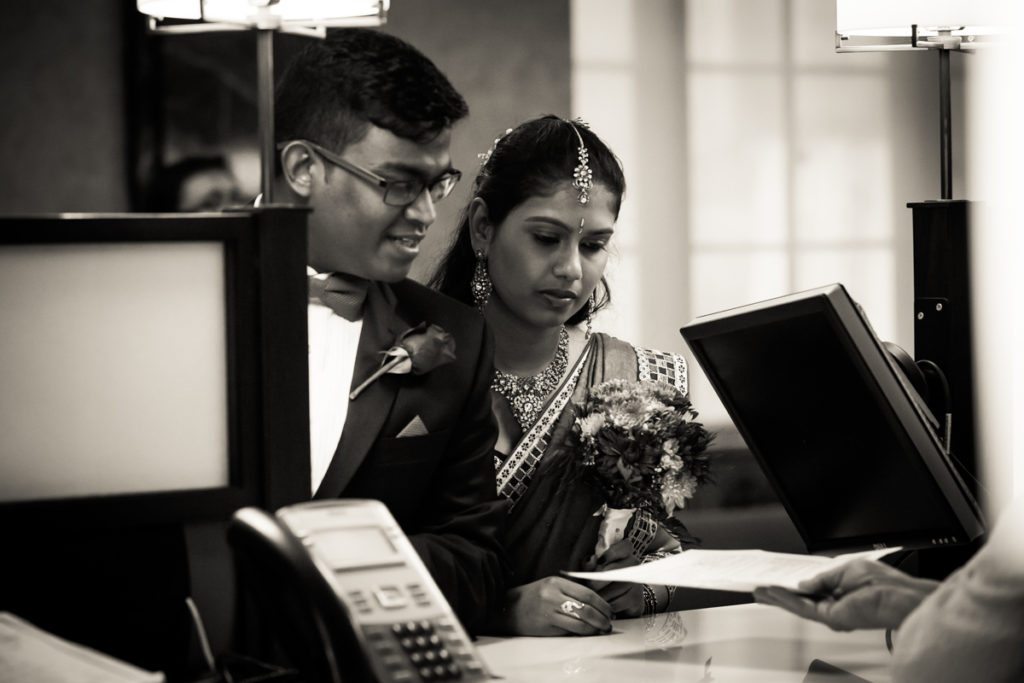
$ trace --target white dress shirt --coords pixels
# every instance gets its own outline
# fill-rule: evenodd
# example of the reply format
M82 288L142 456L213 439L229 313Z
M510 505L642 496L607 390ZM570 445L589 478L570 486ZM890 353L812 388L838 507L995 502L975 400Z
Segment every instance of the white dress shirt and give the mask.
M323 479L337 448L346 419L358 343L362 327L362 320L354 322L346 320L319 302L310 302L307 309L309 352L310 457L311 493L315 493ZM319 274L307 266L307 275L325 279L329 274Z

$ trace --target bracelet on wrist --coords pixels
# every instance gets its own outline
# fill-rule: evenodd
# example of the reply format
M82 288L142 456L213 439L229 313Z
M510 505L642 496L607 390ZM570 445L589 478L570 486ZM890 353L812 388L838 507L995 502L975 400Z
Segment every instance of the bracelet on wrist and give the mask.
M644 605L643 610L643 615L652 615L658 612L658 607L657 596L653 587L647 584L643 584L642 589Z

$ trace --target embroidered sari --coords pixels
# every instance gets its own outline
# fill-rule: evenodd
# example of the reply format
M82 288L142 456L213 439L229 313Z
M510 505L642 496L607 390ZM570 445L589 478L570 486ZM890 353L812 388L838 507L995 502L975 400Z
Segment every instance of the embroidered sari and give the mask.
M569 475L569 460L577 456L566 445L574 417L572 404L582 403L591 387L612 379L636 381L667 381L686 393L686 365L682 356L638 348L610 336L598 333L593 335L572 370L550 400L537 422L527 430L510 454L496 457L498 491L509 501L510 509L506 537L506 551L513 573L510 585L520 585L567 570L578 570L593 555L601 518L595 515L604 502L600 492L590 483Z

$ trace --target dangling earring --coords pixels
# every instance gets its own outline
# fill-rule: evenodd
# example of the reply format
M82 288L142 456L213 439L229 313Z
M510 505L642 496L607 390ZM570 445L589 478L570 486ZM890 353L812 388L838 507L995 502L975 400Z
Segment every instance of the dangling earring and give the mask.
M472 296L478 310L482 313L492 291L492 283L489 277L487 266L486 255L482 249L475 252L476 259L476 263L473 276L470 285Z
M589 340L592 334L592 320L596 307L595 294L592 293L588 301L587 307L585 340Z

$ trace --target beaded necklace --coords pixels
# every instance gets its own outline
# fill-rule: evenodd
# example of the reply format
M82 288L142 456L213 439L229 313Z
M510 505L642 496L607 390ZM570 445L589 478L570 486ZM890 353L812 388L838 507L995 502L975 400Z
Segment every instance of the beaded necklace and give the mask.
M526 429L538 419L546 398L557 386L568 365L568 351L569 335L564 325L560 330L556 352L550 363L539 373L531 376L521 377L496 369L491 389L505 398L511 409L514 418L522 429Z

